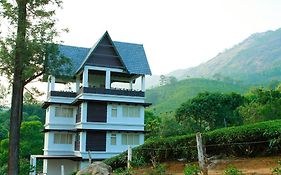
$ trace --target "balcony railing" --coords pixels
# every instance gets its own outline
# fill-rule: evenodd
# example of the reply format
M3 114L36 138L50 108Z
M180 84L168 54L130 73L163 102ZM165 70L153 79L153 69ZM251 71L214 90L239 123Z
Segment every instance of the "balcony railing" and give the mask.
M131 90L125 89L119 89L115 88L109 89L102 88L90 87L82 87L79 92L79 94L84 93L101 94L116 95L125 96L129 96L144 97L144 92L140 91Z
M70 91L52 91L47 95L53 96L66 97L70 97L74 98L78 95L74 92Z
M79 94L83 93L100 94L116 95L125 96L131 96L140 97L144 97L144 92L135 90L124 89L120 89L114 88L110 89L91 87L81 87L78 93L67 91L51 91L49 95L51 96L68 97L74 98Z

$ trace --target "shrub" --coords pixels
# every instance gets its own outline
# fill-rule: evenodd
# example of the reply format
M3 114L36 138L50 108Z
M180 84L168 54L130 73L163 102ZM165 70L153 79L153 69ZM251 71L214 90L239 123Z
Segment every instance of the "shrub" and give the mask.
M281 161L278 161L278 167L277 167L272 170L272 174L277 175L281 175Z
M203 133L203 138L207 147L206 151L209 156L221 154L239 156L252 156L281 153L281 119L242 126L218 129L210 132ZM168 160L175 160L181 158L186 158L191 161L197 160L197 154L195 134L188 134L188 135L163 138L148 139L144 144L133 149L133 157L142 157L142 161L149 164L151 159L155 158L157 162L162 162ZM125 151L124 153L104 161L105 163L109 165L114 169L126 166L127 154ZM248 142L248 144L238 144L242 142ZM215 146L207 146L209 145L217 145Z
M132 168L128 168L122 169L124 168L119 168L115 170L114 169L114 174L119 175L135 175L136 173Z
M227 169L224 171L224 175L243 175L242 171L238 170L235 166L231 165L229 165Z
M149 175L165 175L166 173L166 166L164 164L160 164L158 163L151 169L149 170L144 174Z
M200 171L199 167L194 164L189 164L185 166L184 171L184 175L199 175Z

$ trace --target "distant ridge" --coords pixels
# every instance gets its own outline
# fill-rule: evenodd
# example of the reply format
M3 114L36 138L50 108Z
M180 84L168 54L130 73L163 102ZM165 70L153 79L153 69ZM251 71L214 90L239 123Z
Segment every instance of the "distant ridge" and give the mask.
M176 70L170 73L169 75L177 77L179 79L183 79L188 76L191 77L201 77L213 79L218 79L232 81L236 81L244 84L259 85L269 84L268 83L273 80L281 80L281 29L278 30L252 34L252 35L240 43L227 50L219 54L207 62L203 63L196 67L190 68L183 70Z

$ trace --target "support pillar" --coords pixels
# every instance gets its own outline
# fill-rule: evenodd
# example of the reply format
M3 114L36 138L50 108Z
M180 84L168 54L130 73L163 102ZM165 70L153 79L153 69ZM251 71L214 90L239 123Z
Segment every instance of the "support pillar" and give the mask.
M53 76L51 76L51 84L50 91L54 91L55 89L55 77Z
M84 67L83 76L83 80L82 81L83 87L88 87L88 68L86 67Z
M80 82L81 84L80 80L80 76L79 74L76 78L76 91L77 93L80 89Z
M141 91L145 92L145 76L144 74L141 78Z
M133 80L131 80L130 83L129 89L132 90L133 88Z
M105 87L106 89L110 89L111 88L111 84L110 86L111 82L111 78L110 80L111 73L110 70L106 70L106 76Z
M36 175L36 156L32 155L30 157L30 164L32 168L32 171L28 174L32 175Z

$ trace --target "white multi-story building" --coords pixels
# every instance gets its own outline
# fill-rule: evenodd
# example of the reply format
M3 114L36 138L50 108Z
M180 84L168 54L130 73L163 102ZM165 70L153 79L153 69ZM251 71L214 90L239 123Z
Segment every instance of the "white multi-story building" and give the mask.
M60 54L70 59L72 64L72 70L63 76L50 75L47 80L48 84L48 92L47 99L42 106L46 109L45 135L44 146L44 155L31 156L31 164L36 165L36 159L43 159L43 173L49 175L60 175L62 164L67 175L88 165L89 156L95 160L109 158L127 150L128 145L136 146L144 143L144 107L150 105L144 101L145 85L145 75L151 75L149 65L142 45L136 44L112 41L107 31L96 44L91 48L85 48L61 45L59 47ZM60 91L57 89L62 87L61 83L66 84L70 83L75 84L75 90L71 91ZM139 87L135 87L138 80Z

